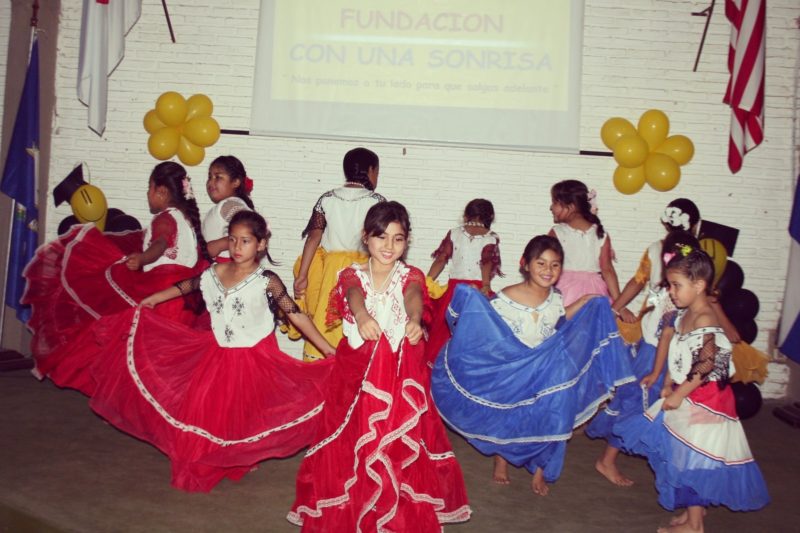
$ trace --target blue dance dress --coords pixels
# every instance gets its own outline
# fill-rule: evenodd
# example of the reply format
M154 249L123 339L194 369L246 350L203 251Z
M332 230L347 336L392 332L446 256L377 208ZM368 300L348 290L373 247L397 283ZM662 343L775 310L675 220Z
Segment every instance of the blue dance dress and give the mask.
M641 319L642 337L637 344L630 347L631 367L637 380L618 388L612 399L592 420L586 429L586 436L606 439L609 445L618 449L627 450L626 446L614 428L618 424L632 417L639 417L660 397L666 366L665 364L656 380L649 388L643 388L639 382L653 371L657 353L657 345L664 327L674 327L675 309L666 288L660 287L651 290L647 302L652 309Z
M663 399L659 399L642 415L619 421L614 428L624 444L626 451L646 456L655 476L660 505L669 510L691 506L723 505L734 511L756 510L766 505L770 500L765 482L751 452L743 429L736 412L734 395L727 382L732 372L730 343L720 327L706 327L681 333L679 312L669 350L668 367L674 387L698 373L704 382L689 394L676 409L662 411Z
M523 466L533 473L537 467L542 468L546 480L551 483L559 477L563 464L566 442L571 437L573 429L589 419L617 386L634 380L626 347L619 335L614 316L606 299L597 297L585 304L576 315L536 346L531 347L520 341L506 322L479 291L467 286L457 286L447 317L453 336L438 356L433 370L431 388L435 403L443 419L483 454L501 456L516 466Z

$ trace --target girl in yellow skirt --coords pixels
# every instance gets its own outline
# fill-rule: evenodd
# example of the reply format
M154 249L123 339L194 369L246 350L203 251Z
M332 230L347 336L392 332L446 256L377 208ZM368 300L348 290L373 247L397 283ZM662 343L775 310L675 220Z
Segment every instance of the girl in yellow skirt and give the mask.
M310 316L315 326L319 329L330 344L336 346L342 337L341 325L330 328L325 324L330 292L336 285L339 271L355 262L364 263L368 258L362 247L361 232L366 213L374 204L385 201L384 197L374 192L378 180L379 168L379 158L374 152L362 147L348 151L343 160L343 168L346 181L344 185L323 194L314 207L309 221L302 235L306 240L303 250L294 267L294 294L300 308ZM306 342L303 355L307 362L325 357L311 344ZM289 331L290 338L300 338L293 331Z

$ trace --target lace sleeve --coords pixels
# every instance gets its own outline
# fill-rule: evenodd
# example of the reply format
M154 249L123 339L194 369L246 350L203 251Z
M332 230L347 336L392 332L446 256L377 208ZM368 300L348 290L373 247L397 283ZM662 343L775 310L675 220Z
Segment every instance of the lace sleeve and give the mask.
M407 288L412 284L417 284L422 292L423 301L422 322L428 326L431 322L433 317L432 310L432 302L428 293L425 275L422 271L415 267L409 266L409 271L403 284L403 289L404 295Z
M176 247L178 230L177 223L174 217L167 211L163 211L154 217L151 223L151 243L162 237L166 243L166 249L164 254L171 259L177 258L177 251ZM149 246L150 243L145 243Z
M174 285L180 292L184 296L200 289L200 284L201 276L198 276L175 283Z
M725 383L728 379L728 365L730 357L730 352L718 346L715 341L715 335L712 333L703 334L702 345L692 351L692 366L687 376L687 380L691 380L694 375L699 375L704 384L712 380Z
M326 325L333 326L343 320L350 322L354 322L354 318L351 313L346 299L347 293L351 288L356 287L365 295L364 289L358 276L354 268L351 267L343 269L339 274L337 285L332 290L329 297L328 306L326 314Z
M451 233L449 230L448 232L441 242L437 249L431 254L431 258L438 259L441 255L447 261L452 257L453 251L453 246L451 238Z
M322 206L322 201L328 194L326 193L325 195L321 196L314 207L310 218L305 229L302 231L301 237L305 238L310 231L319 229L320 230L325 230L327 223L324 210Z
M225 221L229 223L232 218L237 212L250 210L245 203L237 197L224 200L222 205L220 208L220 214Z
M269 307L276 319L276 321L287 322L289 314L300 313L301 311L295 302L289 295L287 289L278 275L271 271L267 270L262 274L269 279L267 286L266 293Z
M482 249L480 263L481 265L490 264L492 265L491 277L500 276L504 276L500 269L501 263L499 248L499 238L496 238L496 243L488 244Z

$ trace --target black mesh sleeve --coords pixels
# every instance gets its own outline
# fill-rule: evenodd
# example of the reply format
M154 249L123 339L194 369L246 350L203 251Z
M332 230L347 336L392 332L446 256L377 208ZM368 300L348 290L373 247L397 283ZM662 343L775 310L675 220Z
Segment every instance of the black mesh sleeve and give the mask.
M269 278L266 293L269 307L276 319L282 322L286 322L288 314L296 313L300 313L301 311L295 302L288 293L287 289L279 277L273 271L265 271L263 275Z
M311 217L301 235L302 239L306 237L310 231L318 229L324 231L327 225L324 210L322 206L322 202L326 197L331 196L332 192L330 192L324 194L319 198L312 211Z
M186 295L200 289L200 276L192 278L175 283L174 286L179 289L181 295Z
M699 375L703 383L707 383L713 375L717 381L727 381L728 377L728 361L729 357L725 357L721 349L715 344L715 334L704 334L702 346L692 352L692 365L691 369L687 375L687 380L691 380L694 375Z

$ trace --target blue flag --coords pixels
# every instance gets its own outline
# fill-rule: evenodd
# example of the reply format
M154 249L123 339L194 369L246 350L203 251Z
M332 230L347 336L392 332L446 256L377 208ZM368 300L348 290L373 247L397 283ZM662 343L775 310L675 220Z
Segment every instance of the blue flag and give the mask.
M791 238L789 263L786 288L785 292L780 329L779 347L781 352L796 362L800 364L800 178L799 176L795 193L789 228L789 233Z
M35 253L37 247L38 211L36 205L36 161L38 157L39 141L39 65L38 40L34 37L25 83L14 125L13 132L0 185L0 190L16 202L11 232L10 247L8 259L5 304L15 309L18 319L26 323L30 316L30 308L19 303L25 287L25 281L22 272Z

